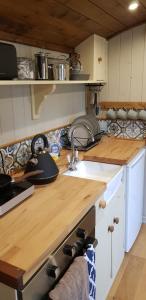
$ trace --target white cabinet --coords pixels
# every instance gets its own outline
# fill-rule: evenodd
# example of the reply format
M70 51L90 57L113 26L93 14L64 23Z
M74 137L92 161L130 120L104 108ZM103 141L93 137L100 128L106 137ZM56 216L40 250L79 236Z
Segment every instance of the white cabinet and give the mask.
M0 299L3 300L18 300L17 293L17 291L10 287L5 285L4 284L0 282Z
M109 226L112 226L113 230L112 234L109 230L110 237L111 257L111 268L110 272L111 282L112 283L118 271L124 257L124 251L125 231L125 210L124 191L123 186L122 184L114 197L110 203L108 209L107 208Z
M127 252L130 250L138 235L142 224L143 207L144 193L144 187L145 183L144 180L145 158L145 151L144 149L140 151L139 151L137 155L134 158L126 167L126 196L125 194L126 202L126 225L125 246L125 251Z
M97 292L96 296L96 300L105 300L111 286L115 278L124 257L124 243L125 221L125 217L124 213L125 209L124 194L124 188L122 183L116 193L107 205L105 209L103 209L102 216L97 203L96 208L96 236L98 243L96 250L96 270L97 274L96 285Z
M107 50L108 44L107 40L99 36L94 34L84 41L79 45L75 48L75 51L80 54L80 57L81 63L83 67L83 72L86 73L90 74L90 80L97 81L102 81L106 82L107 80Z
M109 278L110 270L110 236L108 232L108 226L106 218L107 218L106 212L105 214L104 212L102 219L101 217L99 221L97 216L96 215L97 220L96 225L96 229L95 234L98 241L98 244L96 248L96 300L105 300L105 298L109 289L110 277Z

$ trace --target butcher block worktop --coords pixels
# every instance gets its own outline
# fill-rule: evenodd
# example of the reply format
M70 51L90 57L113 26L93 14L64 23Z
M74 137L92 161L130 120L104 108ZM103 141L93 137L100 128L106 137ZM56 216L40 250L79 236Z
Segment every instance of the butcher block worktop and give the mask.
M145 144L145 140L140 140L142 141L137 140L133 140L123 139L111 137L104 137L97 146L88 151L84 154L84 159L87 160L95 161L99 162L115 164L122 165L128 164L130 160L132 160L143 147L144 149Z
M0 219L0 282L3 282L15 288L22 288L24 284L28 281L35 272L64 239L87 212L106 189L106 184L101 182L73 177L69 176L59 175L56 181L47 185L36 188L34 194L22 203ZM100 143L90 150L86 152L79 152L79 158L89 160L123 165L128 163L145 145L145 141L139 141L125 140L108 137L104 137ZM67 167L67 160L66 156L69 151L63 150L60 158L57 162L61 173L65 171Z
M33 195L0 219L0 281L6 283L16 288L23 287L23 285L32 275L38 268L64 239L87 212L95 203L99 196L101 196L106 188L105 183L89 180L59 175L56 181L45 186L36 188Z

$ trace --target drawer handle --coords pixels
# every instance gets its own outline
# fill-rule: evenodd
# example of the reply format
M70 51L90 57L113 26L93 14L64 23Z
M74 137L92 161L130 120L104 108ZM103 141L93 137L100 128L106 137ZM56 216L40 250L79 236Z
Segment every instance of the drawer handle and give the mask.
M119 224L119 219L120 218L116 217L113 219L113 223L118 224Z
M106 201L102 200L100 200L99 204L99 208L105 209L106 205Z
M111 224L108 228L108 232L109 232L113 233L114 229L114 226L112 225Z

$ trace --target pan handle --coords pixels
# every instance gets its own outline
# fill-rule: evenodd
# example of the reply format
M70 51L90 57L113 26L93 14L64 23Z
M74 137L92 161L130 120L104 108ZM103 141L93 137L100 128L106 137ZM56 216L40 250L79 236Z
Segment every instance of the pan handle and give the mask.
M37 135L32 139L31 148L32 155L36 154L35 153L35 144L40 137L43 141L44 143L44 148L49 148L49 145L47 137L43 134L39 134Z
M1 149L0 148L0 153L2 162L2 166L4 174L6 174L5 166L4 157Z
M18 183L32 176L39 175L43 173L45 171L41 170L35 170L37 171L32 171L24 174L24 175L18 177L14 177L13 180L14 182Z

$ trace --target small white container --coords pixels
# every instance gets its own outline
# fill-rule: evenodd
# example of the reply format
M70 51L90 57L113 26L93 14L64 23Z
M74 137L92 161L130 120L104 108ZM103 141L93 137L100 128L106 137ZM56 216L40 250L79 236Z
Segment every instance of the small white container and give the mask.
M146 110L141 110L140 112L139 110L138 117L141 121L142 120L146 120Z
M126 111L123 109L119 109L117 112L117 118L125 120L126 118L127 120L127 111Z
M109 109L107 112L107 117L112 119L116 119L117 115L116 116L116 111L113 109Z
M138 112L132 109L129 110L127 115L129 119L133 119L134 120L138 119Z

